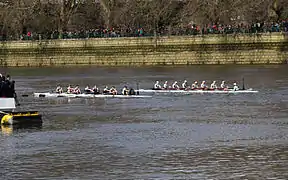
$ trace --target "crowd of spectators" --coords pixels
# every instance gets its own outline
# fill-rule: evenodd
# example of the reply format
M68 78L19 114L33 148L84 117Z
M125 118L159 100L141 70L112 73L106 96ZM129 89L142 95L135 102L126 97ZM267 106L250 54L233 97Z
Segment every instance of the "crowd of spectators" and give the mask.
M244 24L231 25L217 24L208 24L201 28L201 26L195 24L191 24L185 29L186 30L182 29L182 32L179 33L179 35L186 34L190 35L207 34L223 34L244 33L264 33L271 32L269 33L276 32L288 32L288 19L283 21L279 23L276 22L272 23L264 23L266 22L258 23L254 23L250 25ZM174 32L177 34L177 31Z
M177 35L184 35L217 34L222 34L245 33L251 33L284 32L288 32L288 19L280 22L268 23L263 22L261 23L256 23L249 25L245 24L229 25L219 24L215 24L211 23L201 27L201 26L194 24L190 24L186 27L170 28L159 27L157 33L158 36ZM65 31L61 33L57 31L49 32L42 34L37 33L28 31L20 36L20 40L29 40L52 39L68 39L91 38L104 38L127 37L133 37L154 36L154 30L144 30L143 28L133 29L128 29L124 30L120 28L113 28L109 29L105 28L98 28L94 29L75 31ZM18 38L9 37L4 39L2 36L2 40L15 40Z
M48 32L44 34L35 33L29 32L20 36L20 40L29 40L50 39L72 39L91 38L105 38L126 37L140 37L144 36L144 29L142 28L136 29L134 32L132 29L128 29L124 31L120 29L113 28L109 29L105 28L97 28L99 29L94 29L75 31L65 31L61 33L58 31Z

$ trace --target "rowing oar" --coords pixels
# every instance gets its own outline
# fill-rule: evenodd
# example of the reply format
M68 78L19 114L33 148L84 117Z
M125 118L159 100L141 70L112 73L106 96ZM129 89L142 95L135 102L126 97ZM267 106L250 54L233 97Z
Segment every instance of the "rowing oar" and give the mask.
M0 111L0 114L3 114L8 115L10 113L3 112L5 111Z
M139 95L139 83L137 81L136 86L137 90L136 94Z
M20 106L19 100L18 100L16 92L14 92L14 98L17 106Z
M242 79L242 90L245 90L244 80L244 76Z

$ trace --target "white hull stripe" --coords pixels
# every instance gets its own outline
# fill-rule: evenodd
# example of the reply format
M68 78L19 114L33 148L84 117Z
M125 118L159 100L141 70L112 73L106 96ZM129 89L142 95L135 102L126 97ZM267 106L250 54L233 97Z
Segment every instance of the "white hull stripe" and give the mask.
M59 93L61 94L55 93L34 93L34 97L56 97L54 98L60 97L77 98L104 98L108 97L121 98L146 98L151 97L153 96L137 95L114 95L96 94L75 94Z
M185 93L189 94L196 93L218 93L222 94L233 93L258 93L258 91L250 89L244 90L240 90L236 91L232 90L160 90L144 89L138 89L140 90L136 90L136 92L139 91L139 92L148 93Z

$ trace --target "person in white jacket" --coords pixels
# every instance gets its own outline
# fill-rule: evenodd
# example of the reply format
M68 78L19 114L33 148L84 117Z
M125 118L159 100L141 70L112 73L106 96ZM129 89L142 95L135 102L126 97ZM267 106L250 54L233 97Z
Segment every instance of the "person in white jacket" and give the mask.
M233 84L233 89L234 91L238 91L239 89L239 87L236 82Z
M63 93L63 90L61 86L59 84L56 89L56 93Z
M161 89L161 84L160 86L159 81L155 81L157 82L154 84L154 89Z
M163 88L166 89L168 89L169 85L168 87L168 81L165 81L164 85L163 83Z
M198 86L198 82L196 81L191 85L191 89L198 89L199 87Z
M201 85L199 86L203 89L207 88L207 86L205 81L202 81Z
M222 89L227 88L225 84L225 81L222 81L220 86Z
M211 85L210 86L211 89L217 89L216 81L213 81Z
M183 84L182 82L182 88L185 89L187 88L187 80L184 80Z
M177 81L175 81L172 86L173 89L179 89L179 85L178 87Z

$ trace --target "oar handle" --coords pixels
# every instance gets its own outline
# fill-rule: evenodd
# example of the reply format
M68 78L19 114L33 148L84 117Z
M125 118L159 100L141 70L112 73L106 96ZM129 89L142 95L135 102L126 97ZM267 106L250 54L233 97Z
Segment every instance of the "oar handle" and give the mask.
M2 111L1 111L0 110L0 114L4 114L7 115L10 114Z
M244 76L242 79L242 90L246 90L245 89Z

